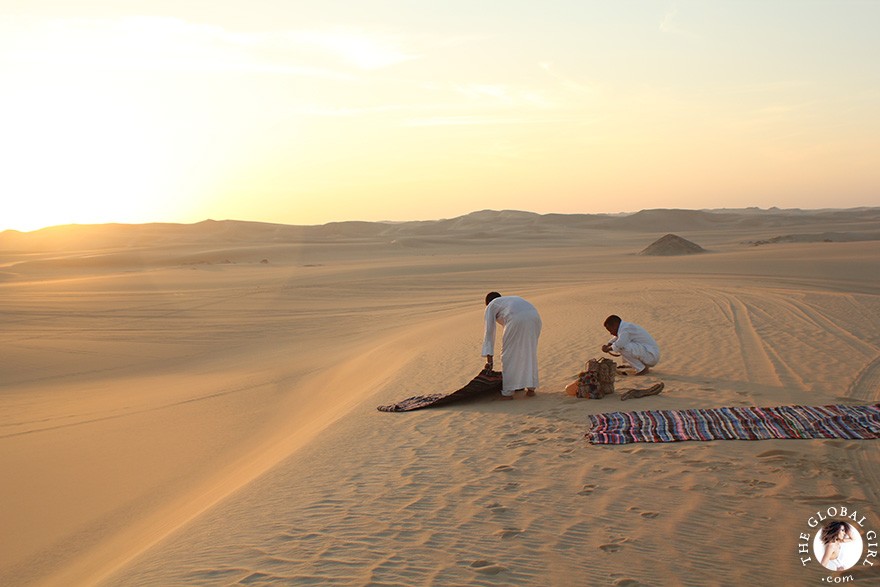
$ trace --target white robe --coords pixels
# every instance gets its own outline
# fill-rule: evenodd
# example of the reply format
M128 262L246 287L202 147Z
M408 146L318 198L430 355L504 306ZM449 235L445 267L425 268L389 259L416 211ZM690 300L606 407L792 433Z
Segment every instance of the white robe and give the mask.
M655 366L660 360L659 346L650 334L642 327L632 323L621 321L617 336L612 337L610 342L612 350L620 354L622 358L638 372L647 367Z
M494 355L496 323L503 326L501 359L502 363L503 395L511 395L514 390L528 388L536 389L539 383L537 351L538 341L542 327L542 321L534 306L522 298L515 296L503 296L493 300L485 309L485 334L482 355Z

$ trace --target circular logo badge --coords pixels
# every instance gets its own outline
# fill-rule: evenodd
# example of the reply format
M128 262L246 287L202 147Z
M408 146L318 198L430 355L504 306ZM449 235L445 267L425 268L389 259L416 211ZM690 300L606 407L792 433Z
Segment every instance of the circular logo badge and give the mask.
M813 539L813 552L817 560L827 569L833 571L844 571L852 567L860 560L863 550L862 536L856 526L844 520L826 520L818 529Z

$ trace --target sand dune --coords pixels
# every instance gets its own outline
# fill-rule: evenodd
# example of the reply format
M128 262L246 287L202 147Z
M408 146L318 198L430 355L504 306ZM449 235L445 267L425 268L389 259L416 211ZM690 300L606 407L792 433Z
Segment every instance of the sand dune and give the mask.
M757 248L747 243L789 234L878 231L880 211L647 211L632 215L554 215L484 211L456 219L413 223L339 223L314 228L226 221L186 225L86 226L0 234L1 341L0 464L7 473L0 488L0 585L672 585L813 584L825 575L820 565L803 566L797 557L797 536L815 511L842 503L865 514L868 524L880 529L880 456L875 441L763 441L594 446L584 440L589 414L612 410L877 402L880 373L880 242L783 242ZM412 413L386 414L374 408L411 395L456 389L481 368L482 296L491 289L526 296L540 309L545 324L540 349L542 383L536 398L475 401ZM612 312L650 328L663 349L663 360L643 382L665 382L664 394L621 403L616 396L590 401L564 396L563 389L606 339L601 320ZM711 254L662 257L632 255L671 230L712 250ZM870 565L850 572L859 581L877 580Z
M671 256L680 255L697 254L707 252L702 247L686 239L670 233L662 237L638 253L641 255L656 256Z

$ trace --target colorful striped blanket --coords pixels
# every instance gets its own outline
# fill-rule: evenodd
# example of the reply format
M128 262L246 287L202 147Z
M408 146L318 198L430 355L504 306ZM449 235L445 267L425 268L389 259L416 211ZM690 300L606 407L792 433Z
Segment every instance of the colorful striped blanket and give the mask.
M389 405L377 406L378 411L393 412L411 411L418 409L446 404L455 401L482 396L488 396L500 392L502 388L502 372L485 369L463 387L452 392L414 396Z
M637 442L668 442L692 440L744 440L832 438L855 439L880 439L880 404L868 405L783 406L779 407L732 407L678 410L657 410L604 413L590 415L591 429L586 435L592 444L621 444Z

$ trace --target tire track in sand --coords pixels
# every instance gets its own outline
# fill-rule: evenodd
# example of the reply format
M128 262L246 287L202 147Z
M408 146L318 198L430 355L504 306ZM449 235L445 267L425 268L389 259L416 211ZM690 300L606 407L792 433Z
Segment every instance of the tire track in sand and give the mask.
M747 305L737 296L722 292L718 292L725 298L733 320L734 329L739 340L743 361L746 366L746 372L750 383L780 386L782 385L779 374L765 348L764 342L753 325Z
M855 335L847 329L840 326L839 323L816 306L807 302L791 299L787 299L788 305L798 316L812 324L818 329L834 334L849 345L854 352L863 353L869 356L870 351L879 352L880 348L876 345Z
M853 471L858 471L861 488L866 496L868 503L880 504L880 469L877 465L877 452L873 446L861 446L865 443L872 444L872 440L866 441L852 441L859 443L858 450L847 451L847 458ZM847 392L847 397L868 402L875 402L880 401L880 356L876 356L858 375Z

